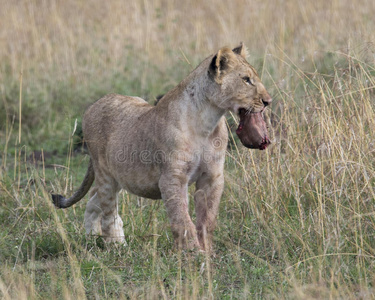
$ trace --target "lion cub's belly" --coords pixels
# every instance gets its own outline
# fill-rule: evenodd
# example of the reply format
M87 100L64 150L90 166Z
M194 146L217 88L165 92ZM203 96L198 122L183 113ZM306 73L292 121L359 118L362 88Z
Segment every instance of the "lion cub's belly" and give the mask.
M146 186L148 187L142 186L138 186L135 185L131 186L123 187L123 188L131 193L141 197L152 199L162 199L160 190L158 186Z
M158 166L152 165L140 165L136 166L129 166L125 169L128 171L121 174L117 173L117 180L122 189L124 189L133 194L143 197L153 199L162 199L161 192L159 186L159 182L161 175L160 170ZM188 185L190 185L196 181L200 174L199 161L193 161L189 163L189 170L186 175L188 181Z
M118 176L117 180L121 187L126 190L133 194L143 197L153 199L161 199L161 193L159 187L159 183L160 175L159 171L155 168L143 168L139 166L131 170L127 170L126 174L122 174Z

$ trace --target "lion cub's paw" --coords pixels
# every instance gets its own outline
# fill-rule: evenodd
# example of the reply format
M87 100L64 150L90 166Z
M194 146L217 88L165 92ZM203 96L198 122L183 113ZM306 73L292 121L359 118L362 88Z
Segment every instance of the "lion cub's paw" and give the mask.
M125 241L125 236L115 236L117 237L109 236L103 236L103 240L107 243L115 243L124 244L122 245L127 246L126 239Z

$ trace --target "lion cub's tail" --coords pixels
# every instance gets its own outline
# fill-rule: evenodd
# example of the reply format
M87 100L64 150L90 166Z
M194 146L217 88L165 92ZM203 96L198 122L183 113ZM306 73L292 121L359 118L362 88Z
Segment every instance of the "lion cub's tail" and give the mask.
M95 175L91 159L90 160L89 165L86 174L82 183L78 190L71 197L67 199L64 196L56 194L52 194L52 200L54 204L57 208L67 208L71 206L81 200L87 193L92 185L95 178Z

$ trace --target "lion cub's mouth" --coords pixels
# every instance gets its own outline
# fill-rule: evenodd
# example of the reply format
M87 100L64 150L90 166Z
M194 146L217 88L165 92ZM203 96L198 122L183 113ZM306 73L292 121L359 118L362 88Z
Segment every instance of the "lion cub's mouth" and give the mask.
M238 127L236 130L236 133L244 146L249 148L263 150L271 143L268 137L268 133L266 124L263 117L263 112L252 112L244 108L239 108L238 113L240 119Z

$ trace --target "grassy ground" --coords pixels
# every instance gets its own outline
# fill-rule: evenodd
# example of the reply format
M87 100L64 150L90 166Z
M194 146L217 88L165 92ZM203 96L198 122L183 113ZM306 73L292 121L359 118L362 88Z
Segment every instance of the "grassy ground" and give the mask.
M372 0L348 1L232 1L227 3L216 1L134 1L130 4L120 1L49 1L20 1L1 1L0 25L0 225L0 296L6 299L158 298L203 299L210 298L363 299L374 298L375 268L375 66L374 25L375 4ZM80 119L87 105L109 92L142 96L151 102L179 82L200 61L224 45L234 46L243 40L251 53L249 60L258 70L274 101L272 106L273 144L267 151L249 151L232 139L226 162L226 186L222 199L215 238L216 247L212 257L173 250L168 222L162 203L141 198L122 192L120 209L128 246L107 245L99 238L85 236L83 225L84 201L67 210L54 210L48 193L53 191L69 195L79 186L87 167L88 156L77 151L80 137ZM234 122L229 114L229 125Z

